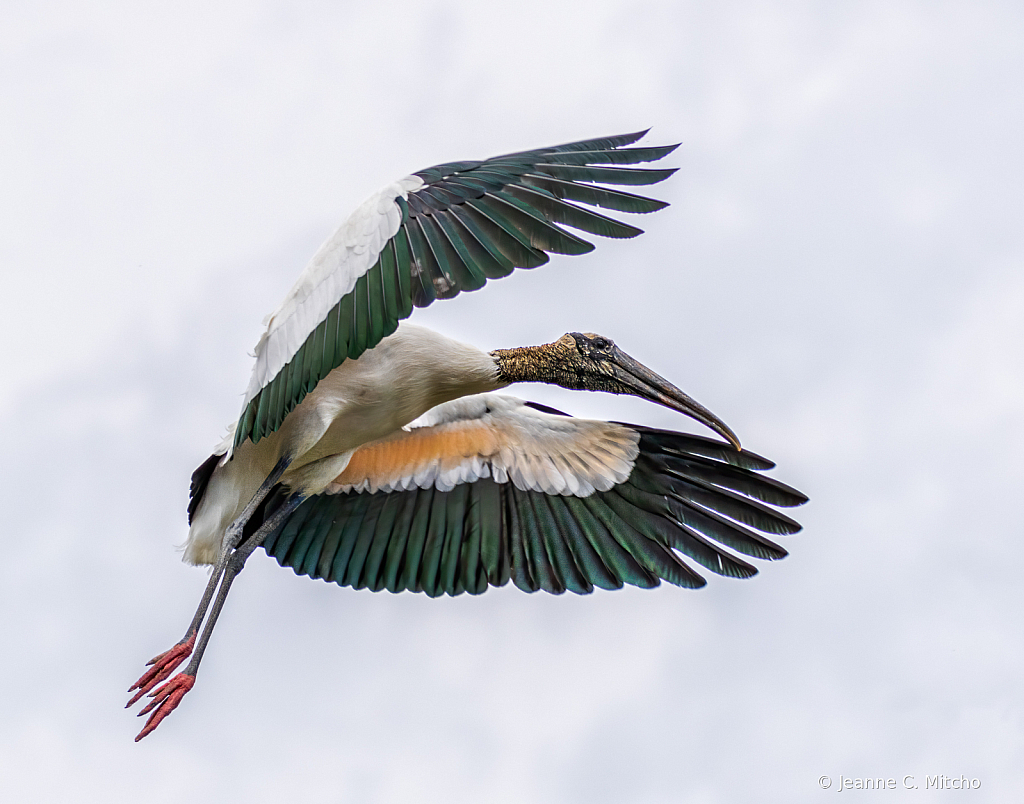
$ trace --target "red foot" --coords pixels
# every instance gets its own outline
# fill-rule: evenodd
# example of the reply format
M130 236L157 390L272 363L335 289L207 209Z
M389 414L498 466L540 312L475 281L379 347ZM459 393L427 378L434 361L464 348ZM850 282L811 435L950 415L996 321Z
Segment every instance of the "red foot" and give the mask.
M195 676L180 672L164 685L149 694L154 699L139 712L140 717L153 710L145 726L135 739L136 743L156 729L159 724L176 708L184 696L193 686L195 682Z
M151 659L146 665L152 665L151 669L147 671L129 688L128 692L139 690L127 704L125 708L132 706L154 687L169 676L192 652L196 639L196 633L192 634L168 650Z

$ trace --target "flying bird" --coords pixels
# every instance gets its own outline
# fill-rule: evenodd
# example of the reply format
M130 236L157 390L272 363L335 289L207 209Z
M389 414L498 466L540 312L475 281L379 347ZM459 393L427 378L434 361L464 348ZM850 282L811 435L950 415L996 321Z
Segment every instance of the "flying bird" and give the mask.
M694 589L706 581L682 556L719 575L746 578L758 570L736 554L776 560L787 552L764 534L794 534L801 526L776 509L807 502L800 492L761 474L774 464L744 449L725 422L601 335L571 331L552 343L486 352L404 321L415 308L483 287L487 281L547 262L549 253L582 255L594 245L567 229L612 238L633 238L642 230L593 209L649 214L668 204L614 187L653 185L676 172L672 168L625 167L658 161L678 146L631 147L646 131L430 167L389 185L363 203L318 250L278 309L267 318L240 416L228 435L192 476L184 561L214 567L208 585L185 637L158 657L130 689L129 707L148 694L147 723L135 740L150 734L193 686L204 651L233 581L257 547L300 574L362 589L424 592L427 596L478 594L511 581L523 591L590 593L594 588L655 587L663 580ZM544 406L493 392L522 381L540 381L571 389L635 395L672 409L701 422L724 440L619 423L578 419Z

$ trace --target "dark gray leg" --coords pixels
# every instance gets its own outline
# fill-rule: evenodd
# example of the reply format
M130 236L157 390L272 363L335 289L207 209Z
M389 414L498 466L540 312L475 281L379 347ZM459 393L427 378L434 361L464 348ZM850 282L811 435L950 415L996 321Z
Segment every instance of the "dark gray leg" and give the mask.
M237 547L241 540L244 527L259 506L278 482L292 461L292 458L281 458L261 485L250 502L239 516L228 528L225 535L221 559L218 564L223 572L224 556Z
M152 732L166 716L177 707L181 700L194 684L198 668L234 578L242 570L247 559L265 540L306 498L299 494L293 494L285 502L247 541L233 550L226 562L216 598L190 661L184 670L150 693L153 700L138 713L140 717L152 712L145 726L136 738L136 742ZM190 639L195 642L194 634Z
M146 664L151 667L129 688L128 693L138 690L126 705L128 709L154 687L165 679L192 653L200 627L205 617L214 594L221 582L230 556L240 542L245 525L258 507L277 483L291 462L291 458L282 458L261 485L250 502L226 531L222 550L192 621L185 635L175 646L155 657Z

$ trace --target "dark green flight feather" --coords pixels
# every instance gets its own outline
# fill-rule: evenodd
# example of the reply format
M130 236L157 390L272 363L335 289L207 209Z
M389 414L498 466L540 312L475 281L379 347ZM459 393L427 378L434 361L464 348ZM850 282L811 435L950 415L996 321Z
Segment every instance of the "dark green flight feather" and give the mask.
M801 526L772 507L796 507L808 499L790 487L758 473L774 465L762 457L710 438L627 425L640 433L640 453L629 479L611 489L582 498L527 491L486 478L443 492L433 488L373 493L322 494L307 499L263 544L267 553L298 573L361 589L425 592L428 596L477 594L510 581L525 591L590 593L594 588L655 587L662 581L695 589L706 581L684 561L684 557L717 574L741 578L751 577L758 570L735 553L762 559L781 559L787 552L763 534L792 534ZM246 528L252 533L286 496L279 490L257 514Z

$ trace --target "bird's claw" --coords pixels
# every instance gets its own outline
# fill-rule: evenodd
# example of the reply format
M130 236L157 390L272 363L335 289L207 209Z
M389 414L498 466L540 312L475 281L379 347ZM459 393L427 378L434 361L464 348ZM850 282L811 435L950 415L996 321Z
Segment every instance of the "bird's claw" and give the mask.
M197 634L193 633L168 650L151 659L147 664L150 668L129 688L128 693L138 690L124 708L129 708L137 702L147 693L166 678L187 658L191 655L196 639Z
M193 686L195 682L195 676L183 672L178 674L161 686L148 694L152 699L137 715L142 716L152 712L145 726L135 738L136 743L153 731L178 705L184 696Z

